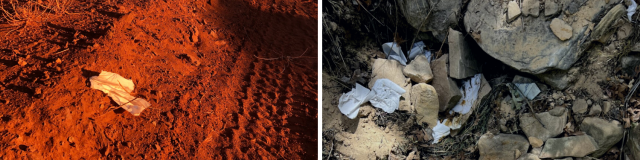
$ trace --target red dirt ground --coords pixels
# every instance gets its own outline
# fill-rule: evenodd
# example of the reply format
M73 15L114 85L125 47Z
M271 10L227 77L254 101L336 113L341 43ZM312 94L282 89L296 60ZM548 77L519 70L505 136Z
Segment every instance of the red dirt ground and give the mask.
M317 159L317 106L317 1L275 0L259 2L244 0L185 1L143 0L124 1L120 0L88 1L75 0L65 13L45 12L46 18L39 17L24 25L13 26L4 21L0 22L0 159L186 159L204 158L212 159ZM89 77L98 75L102 70L117 73L132 80L136 86L135 96L147 99L153 105L136 117L122 109L103 92L90 88Z

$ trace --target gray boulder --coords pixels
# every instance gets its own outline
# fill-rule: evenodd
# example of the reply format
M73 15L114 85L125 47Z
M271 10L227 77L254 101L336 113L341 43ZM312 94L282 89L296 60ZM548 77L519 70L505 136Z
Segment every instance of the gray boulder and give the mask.
M479 34L478 38L474 38L481 48L491 56L520 71L535 74L540 74L551 69L567 70L572 66L589 46L591 42L588 36L593 28L598 17L604 14L615 2L612 1L608 2L600 0L589 0L572 7L576 8L575 13L569 15L569 17L562 17L563 21L570 25L572 34L571 38L563 41L557 37L552 31L550 27L551 20L544 16L532 17L534 16L521 16L510 23L505 13L508 1L503 3L486 0L471 0L467 8L468 9L464 16L465 29L469 32ZM572 0L560 0L560 6L571 6L565 4L572 4Z
M444 41L447 34L447 29L457 26L458 19L461 15L462 5L462 1L456 0L432 0L428 1L424 0L398 0L400 10L401 10L407 21L411 26L423 32L432 31L433 35L440 41ZM431 14L428 13L431 9Z

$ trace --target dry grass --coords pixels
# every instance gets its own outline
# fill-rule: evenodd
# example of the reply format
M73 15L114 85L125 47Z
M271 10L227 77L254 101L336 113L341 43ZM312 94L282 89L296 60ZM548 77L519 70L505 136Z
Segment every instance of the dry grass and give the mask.
M40 0L0 0L0 8L2 12L2 17L5 22L11 25L16 26L29 26L42 24L46 22L50 17L60 16L64 14L68 14L69 5L73 3L73 0L50 0L46 1Z

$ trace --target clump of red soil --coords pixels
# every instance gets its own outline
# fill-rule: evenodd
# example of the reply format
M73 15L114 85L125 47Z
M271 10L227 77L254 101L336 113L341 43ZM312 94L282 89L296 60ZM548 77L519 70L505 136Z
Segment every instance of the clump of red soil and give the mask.
M45 12L50 17L24 25L12 25L0 20L0 133L0 159L132 159L183 159L187 157L214 159L315 159L317 155L317 15L317 3L313 1L271 1L259 2L244 0L181 1L143 0L126 1L111 0L109 1L72 2L65 13ZM138 116L134 116L121 108L104 93L90 88L89 77L98 75L102 70L117 73L132 80L136 86L134 96L146 99L152 105Z

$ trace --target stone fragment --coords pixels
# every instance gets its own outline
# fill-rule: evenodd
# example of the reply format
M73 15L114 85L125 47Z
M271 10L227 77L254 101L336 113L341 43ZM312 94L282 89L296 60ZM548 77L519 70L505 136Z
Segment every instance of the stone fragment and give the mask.
M462 96L458 86L452 79L448 77L448 69L447 65L448 59L448 54L446 54L441 57L431 62L431 68L433 69L434 77L432 84L438 93L438 96L440 108L440 112L446 111L455 106L461 98Z
M581 99L577 99L577 100L573 102L572 109L574 113L582 114L586 113L588 109L588 105L586 101L587 100Z
M607 13L596 26L593 31L591 36L593 40L594 40L598 41L602 43L606 43L609 39L611 36L616 30L612 29L616 25L617 21L621 19L622 15L626 14L626 9L622 4L618 4L610 10Z
M572 32L572 28L562 20L558 18L554 18L550 24L550 27L552 31L560 40L564 41L571 38L573 33Z
M526 153L529 147L529 143L528 143L526 138L520 135L514 134L499 134L495 135L491 133L486 133L479 138L478 145L480 155L479 159L484 160L507 159L517 159L516 154L517 152L522 153Z
M587 135L580 135L582 136L577 136L558 138L551 138L546 141L541 154L540 153L540 158L553 158L574 157L583 157L588 155L592 153L598 149L597 143L595 141L591 136Z
M627 22L625 22L617 31L617 39L619 40L623 40L627 39L630 35L632 35L634 30L633 29L633 25L631 23Z
M586 134L591 136L597 143L599 149L594 152L589 156L595 157L599 157L605 154L610 148L621 140L623 136L623 127L618 121L614 120L610 121L598 118L592 117L588 117L583 120L581 126L580 124L580 129L586 133Z
M603 113L607 114L610 110L612 106L611 102L607 101L602 102L604 103L603 108Z
M508 4L507 12L508 22L512 22L513 21L520 16L521 12L521 11L516 1L510 1Z
M473 76L479 72L478 66L475 58L472 54L470 48L464 39L465 36L460 32L454 30L450 28L449 31L448 41L449 47L449 77L457 79L462 79L467 78Z
M557 107L562 112L559 116L555 116L548 112L537 113L536 116L540 118L540 122L530 113L523 114L520 118L520 126L527 137L534 137L544 141L552 137L555 137L561 134L567 122L567 113L566 109L562 109L562 107ZM558 111L554 111L554 114L558 114Z
M438 99L438 95L434 87L430 85L424 83L420 83L413 86L411 90L411 102L416 109L417 117L418 122L427 123L431 129L436 126L438 120L439 104Z
M542 146L545 143L542 140L535 137L528 137L529 142L533 148L537 148Z
M589 111L588 115L592 115L591 116L600 114L602 111L602 109L600 105L598 104L596 104L592 106L590 111Z
M559 13L560 9L559 4L557 3L553 0L545 0L545 5L544 13L545 11L545 16L551 16L556 14Z
M540 8L540 1L538 0L526 0L522 1L522 12L523 16L530 16L537 17L539 16Z
M424 55L419 55L409 64L402 70L405 76L409 77L411 80L417 83L428 83L432 81L433 77L433 73L432 73L430 65L427 59Z

